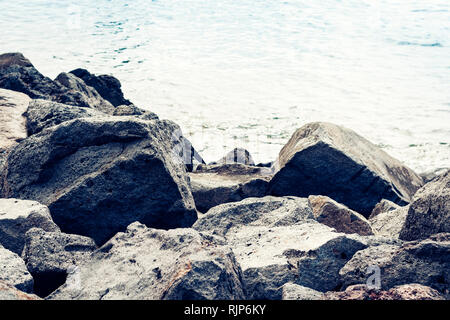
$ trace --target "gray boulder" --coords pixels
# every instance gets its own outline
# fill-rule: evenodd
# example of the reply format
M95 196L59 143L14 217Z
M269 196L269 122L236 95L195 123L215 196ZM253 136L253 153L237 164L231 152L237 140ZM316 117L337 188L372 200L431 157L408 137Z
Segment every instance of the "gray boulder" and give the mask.
M196 171L189 174L193 194L197 209L202 212L206 212L211 208L224 203L241 201L246 198L255 197L264 197L267 193L268 182L271 178L269 171L264 168L255 167L238 164L227 164L223 165L201 165L197 167Z
M26 267L24 262L17 254L5 249L0 245L0 281L5 281L5 282L14 286L18 289L25 292L31 293L33 290L33 279L31 275L28 271Z
M382 199L374 208L371 213L369 217L369 219L371 219L377 216L378 214L383 213L401 208L402 207L396 204L391 201L384 199Z
M17 300L41 300L39 297L33 294L29 294L22 291L18 289L12 285L4 281L0 280L0 301Z
M400 233L405 223L408 212L409 206L401 207L397 209L380 213L374 217L370 218L369 220L371 224L372 228L377 235L380 235L395 238L399 238Z
M30 273L34 279L34 293L41 297L46 296L65 283L68 273L83 261L88 260L92 252L97 249L94 241L87 237L57 232L47 232L38 228L32 228L26 234L26 241L22 256Z
M447 172L428 183L415 194L413 202L409 208L406 220L400 233L400 238L407 241L427 238L434 234L444 232L450 232L450 169Z
M219 160L212 164L240 164L252 166L256 165L249 151L243 148L235 148L229 152L223 157Z
M32 228L40 228L47 231L59 231L59 227L54 223L50 215L49 209L45 206L35 201L14 199L0 199L0 244L7 249L21 256L25 242L25 233Z
M330 123L315 122L306 125L297 130L281 151L275 166L277 172L269 184L269 193L276 196L290 195L304 197L311 195L325 195L361 214L368 217L375 206L381 199L386 199L401 205L405 205L410 202L413 195L423 184L421 177L405 166L399 161L391 157L383 151L353 131Z
M314 218L319 222L336 229L336 231L349 234L356 233L360 235L373 235L373 231L368 220L358 213L354 211L326 196L309 196L308 200L313 212Z
M14 146L19 142L27 137L26 120L23 115L27 109L29 103L31 99L26 95L21 93L3 89L0 89L0 153L4 152L8 149Z
M139 108L132 104L128 105L120 105L116 107L113 113L113 115L118 116L135 116L138 118L145 120L154 120L159 119L157 115L155 113L145 110Z
M194 201L190 192L189 183L183 164L172 150L173 142L171 133L180 127L169 121L145 121L127 117L111 117L101 118L84 118L68 121L29 137L11 151L7 159L8 168L5 173L3 185L3 196L36 200L48 206L54 220L63 232L91 237L100 245L134 221L139 221L153 227L166 229L191 226L197 218Z
M283 285L282 290L282 300L320 300L323 294L323 293L312 289L307 287L302 286L292 283L287 283Z
M122 299L177 300L206 300L220 299L224 300L241 299L245 297L241 271L230 248L226 247L221 239L203 235L191 229L178 229L166 231L146 228L143 224L133 223L125 233L119 233L107 243L93 254L90 260L80 265L78 273L80 286L74 286L67 283L50 295L47 299L88 299L95 300Z

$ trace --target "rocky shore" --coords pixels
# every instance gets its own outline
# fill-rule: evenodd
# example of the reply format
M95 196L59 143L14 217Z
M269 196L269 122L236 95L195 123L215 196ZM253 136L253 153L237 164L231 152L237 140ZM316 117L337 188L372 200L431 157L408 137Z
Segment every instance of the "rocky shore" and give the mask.
M433 177L419 175L352 130L330 123L314 122L292 130L294 135L270 164L255 164L249 151L237 148L208 165L181 131L179 126L135 105L124 97L119 80L109 75L95 75L82 68L62 73L53 80L43 75L20 53L0 54L0 299L34 300L87 299L198 299L377 300L415 299L434 300L450 299L450 170Z

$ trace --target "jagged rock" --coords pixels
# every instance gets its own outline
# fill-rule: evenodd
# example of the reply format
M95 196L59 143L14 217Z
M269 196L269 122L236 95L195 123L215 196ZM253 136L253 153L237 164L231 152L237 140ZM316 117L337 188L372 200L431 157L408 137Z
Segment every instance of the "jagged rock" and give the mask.
M341 276L344 288L354 284L365 284L368 278L367 271L369 267L376 267L380 269L381 290L387 290L398 285L413 283L417 283L428 286L438 290L444 294L448 294L450 286L450 236L447 234L440 234L427 240L405 243L401 246L389 245L382 245L365 249L356 253L339 272Z
M312 289L307 287L302 286L292 283L287 283L283 285L282 290L282 300L320 300L323 294L323 293Z
M219 160L211 164L240 164L252 166L256 165L249 151L243 148L235 148Z
M44 76L38 71L34 67L21 53L7 53L0 55L0 88L7 89L24 93L33 99L44 99L76 106L98 109L109 113L113 112L114 106L99 95L95 89L85 84L82 80L71 74L63 73L58 76L54 81L49 78Z
M111 117L101 118L84 118L68 121L29 137L11 151L7 159L8 165L3 184L3 196L36 200L48 206L52 216L63 232L91 237L100 245L134 221L140 221L151 227L162 228L190 227L195 221L197 216L185 169L172 151L173 142L171 133L180 127L169 121L145 121L127 117Z
M314 218L319 222L336 229L336 231L349 234L356 233L360 235L373 235L373 232L369 222L363 216L341 204L340 204L326 196L309 196L308 199L313 212Z
M79 287L70 286L66 283L49 296L48 299L135 299L190 300L241 299L245 297L241 271L230 248L221 239L201 234L192 229L178 229L166 231L146 228L143 224L134 223L127 228L126 233L119 233L107 243L93 254L90 260L79 266Z
M226 164L224 165L218 165L198 166L196 171L189 174L193 194L197 209L202 212L206 212L211 208L224 203L235 202L251 197L264 197L267 193L267 188L270 177L270 171L262 168L247 166L240 164Z
M379 148L351 130L330 123L315 122L306 125L297 130L281 151L275 166L277 171L270 183L270 194L277 196L291 195L302 197L316 194L325 195L361 214L368 217L375 206L381 199L387 199L401 205L409 203L413 195L423 184L421 177L416 174L397 160L391 157Z
M45 206L35 201L14 199L0 199L0 244L7 249L21 256L25 241L25 233L30 229L36 227L48 231L59 231L59 227L54 223L50 215L49 209Z
M426 286L418 284L406 284L404 285L400 285L386 291L373 289L369 289L366 285L355 285L348 287L344 292L328 292L323 295L322 299L325 300L446 300L438 291Z
M41 300L39 297L33 294L29 294L19 290L15 287L5 282L0 280L0 301L11 300Z
M89 86L95 88L98 93L102 96L102 98L110 102L113 106L117 107L121 105L131 105L130 101L124 98L124 95L121 89L121 84L119 80L114 77L110 75L101 75L97 76L84 69L79 68L72 71L70 73L81 79Z
M21 93L3 89L0 89L0 153L4 152L8 149L14 146L19 142L27 137L26 124L26 120L23 114L26 110L31 99L26 95Z
M115 108L113 115L118 116L135 116L141 119L146 120L154 120L159 119L157 115L155 113L145 110L139 108L132 104L128 105L121 105Z
M38 133L44 129L57 125L64 122L79 118L82 118L98 116L105 116L105 113L99 111L91 108L76 107L47 100L35 99L30 102L26 114L26 123L29 136L30 135Z
M406 220L400 233L400 238L407 241L427 238L431 235L443 232L450 232L450 169L447 172L428 183L415 194L414 199L409 209Z
M369 219L371 219L375 217L381 213L383 213L401 208L402 207L388 200L384 199L382 199L374 208L371 213L369 217Z
M31 275L28 271L23 260L15 253L3 248L0 244L0 281L5 281L5 282L14 286L18 289L25 292L30 293L33 291L33 279Z
M404 207L400 207L397 209L380 213L374 217L370 218L370 222L374 231L377 235L381 235L394 238L398 238L406 219L409 207L408 205Z
M436 168L420 174L425 184L426 183L431 182L431 181L440 176L444 174L450 169L448 168Z
M47 232L38 228L32 228L26 234L26 241L22 256L30 273L34 279L34 293L41 297L46 296L65 283L67 275L71 269L89 258L92 252L97 249L94 241L88 237L58 232Z

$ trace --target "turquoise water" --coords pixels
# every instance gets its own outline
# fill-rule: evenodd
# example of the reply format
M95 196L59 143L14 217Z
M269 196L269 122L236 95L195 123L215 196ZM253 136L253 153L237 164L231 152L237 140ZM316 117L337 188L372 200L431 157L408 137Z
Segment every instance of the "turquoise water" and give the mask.
M176 121L207 161L216 160L235 146L246 147L258 162L272 161L297 127L311 121L330 121L353 129L419 172L450 166L450 1L446 0L340 0L271 1L267 0L190 0L122 1L116 0L80 1L8 1L0 0L0 52L19 51L24 53L42 73L54 78L59 72L84 67L95 73L110 73L120 79L126 96L141 107L150 109L162 117Z

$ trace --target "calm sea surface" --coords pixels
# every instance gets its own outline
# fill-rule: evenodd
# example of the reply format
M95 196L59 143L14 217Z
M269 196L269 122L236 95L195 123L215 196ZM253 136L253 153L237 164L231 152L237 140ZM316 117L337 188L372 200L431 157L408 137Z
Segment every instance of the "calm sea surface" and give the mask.
M94 73L112 74L121 80L126 96L139 106L154 111L162 117L176 121L207 161L214 161L236 146L247 148L259 163L274 160L295 129L310 121L329 121L351 128L419 172L450 166L450 0L295 0L289 1L267 0L137 0L131 1L109 0L48 1L34 0L0 0L0 52L21 51L44 74L53 78L60 72L82 67Z

